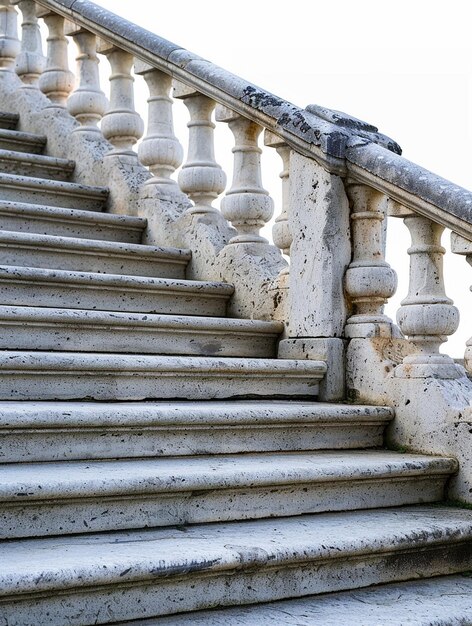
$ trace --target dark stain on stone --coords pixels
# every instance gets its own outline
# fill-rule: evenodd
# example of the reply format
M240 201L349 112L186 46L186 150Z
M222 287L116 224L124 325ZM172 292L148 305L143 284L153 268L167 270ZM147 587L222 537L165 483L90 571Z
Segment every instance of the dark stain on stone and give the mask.
M241 100L245 102L258 109L262 109L268 106L280 106L284 104L284 101L280 99L275 97L274 95L261 90L257 90L254 86L247 86L244 90Z

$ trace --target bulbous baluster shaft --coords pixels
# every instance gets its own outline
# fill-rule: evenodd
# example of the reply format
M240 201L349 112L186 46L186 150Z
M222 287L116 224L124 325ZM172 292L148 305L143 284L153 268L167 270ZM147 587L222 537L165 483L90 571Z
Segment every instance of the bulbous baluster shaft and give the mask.
M226 175L215 160L214 141L214 130L215 126L211 118L216 103L211 99L180 83L176 83L174 87L174 97L182 99L190 114L190 120L188 124L189 132L188 157L179 174L178 180L181 190L187 194L195 205L186 212L194 214L218 213L217 209L212 207L212 203L224 189L226 184Z

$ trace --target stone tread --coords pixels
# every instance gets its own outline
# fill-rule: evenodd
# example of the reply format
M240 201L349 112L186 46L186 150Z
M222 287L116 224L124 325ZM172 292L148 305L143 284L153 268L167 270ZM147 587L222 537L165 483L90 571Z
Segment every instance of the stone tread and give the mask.
M246 568L262 569L337 561L345 569L347 558L390 555L396 551L413 552L442 545L472 543L472 511L442 507L415 506L363 511L318 514L279 519L201 525L142 531L12 541L1 544L0 598L10 595L48 593L81 587L86 588L116 584L120 586L141 581L157 583L163 578L184 576L189 587L199 574L234 574ZM216 601L209 598L203 602L214 606ZM455 565L444 563L444 570Z
M350 591L261 604L207 611L127 622L120 622L120 626L220 626L224 624L228 626L394 626L468 626L472 623L472 578L464 576L449 576L430 579L376 586Z
M55 269L33 268L2 265L0 269L0 303L11 305L70 308L170 314L216 315L224 316L227 302L234 290L233 286L226 283L205 281L196 281L171 278L160 278L59 270Z
M34 176L24 176L7 173L0 173L0 194L3 200L18 202L40 204L86 210L102 211L106 203L109 191L106 187L85 185L68 181L52 180L48 178L41 178Z
M0 129L0 148L5 149L37 154L42 152L46 144L47 140L45 136L15 130L5 129Z
M4 400L22 399L31 400L73 399L124 400L155 398L211 399L253 395L260 396L283 395L312 396L318 394L318 383L326 371L326 363L319 361L243 358L191 357L91 353L24 351L0 351L0 398Z
M390 407L340 404L316 402L271 400L234 400L229 403L225 402L191 401L155 402L109 402L105 404L90 402L0 402L0 428L24 428L31 427L36 429L62 427L68 430L72 428L100 428L108 425L113 428L136 426L144 427L153 425L170 426L175 425L198 426L210 424L216 426L244 424L276 425L291 422L299 423L342 424L349 424L353 426L360 422L373 425L385 425L393 419L394 411Z
M0 172L0 185L2 188L11 187L17 190L34 190L40 192L46 192L63 196L73 196L105 202L109 192L106 187L92 186L66 181L58 181L27 176L23 176Z
M163 315L38 307L12 307L0 305L0 327L5 332L0 335L0 349L18 349L85 351L160 354L190 354L200 356L234 356L275 357L276 341L283 329L283 325L279 322L184 315Z
M134 275L154 277L185 278L185 269L191 257L191 250L127 243L115 242L7 231L0 232L0 265L10 265L52 269Z
M84 238L95 239L139 243L147 223L145 218L92 211L10 201L0 201L0 229L18 232L28 232L46 235L56 234L60 236L81 237L83 232Z
M0 402L0 460L4 463L22 460L33 462L85 459L162 457L170 455L229 454L270 451L357 449L366 449L382 445L383 430L393 417L393 410L389 408L299 401L267 400L234 400L230 402L205 401L113 402Z
M170 458L110 460L54 463L8 464L0 467L0 538L10 538L110 531L251 519L275 518L323 512L398 506L440 501L443 497L445 482L458 466L454 459L399 454L387 451L355 452L344 451L338 452L319 452L255 453Z
M53 157L40 154L29 153L0 149L0 168L3 173L11 173L28 177L35 176L46 178L66 179L71 175L75 167L75 162L67 159Z
M447 476L457 470L457 462L450 458L398 453L386 450L373 451L336 451L250 454L242 455L221 455L217 457L198 457L174 458L43 463L0 465L0 502L15 502L25 504L39 500L84 498L167 492L185 492L195 490L234 489L256 487L316 483L386 480L398 478L411 479L438 475Z

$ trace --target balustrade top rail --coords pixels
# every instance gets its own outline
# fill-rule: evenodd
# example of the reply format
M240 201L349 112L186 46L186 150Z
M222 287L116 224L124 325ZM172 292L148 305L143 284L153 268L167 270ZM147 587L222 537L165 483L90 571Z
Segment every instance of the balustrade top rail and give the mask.
M472 192L458 186L409 161L400 155L401 150L394 141L379 133L375 127L344 114L311 105L303 109L264 90L171 42L110 12L88 0L37 0L40 5L65 17L116 46L131 53L137 58L169 74L180 81L277 134L298 152L315 159L331 172L363 182L397 200L406 207L472 240Z

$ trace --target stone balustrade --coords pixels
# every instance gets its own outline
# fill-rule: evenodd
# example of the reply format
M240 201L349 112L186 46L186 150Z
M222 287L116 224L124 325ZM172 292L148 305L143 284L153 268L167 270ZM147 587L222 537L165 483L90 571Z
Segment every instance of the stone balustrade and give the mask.
M414 188L414 180L424 179L398 155L398 146L371 126L313 105L305 111L269 96L234 76L212 68L190 53L168 49L164 40L138 55L139 43L124 35L123 21L113 17L95 27L91 17L74 20L72 9L58 0L0 0L0 71L16 72L24 88L41 90L52 108L65 108L78 122L74 132L100 135L110 143L107 157L127 158L150 170L145 186L164 197L185 193L189 201L182 212L189 218L214 216L229 223L222 248L240 246L240 258L252 255L263 271L267 299L285 297L286 341L309 339L322 346L335 339L337 359L342 361L342 342L379 337L407 337L414 347L394 374L399 377L420 377L454 378L461 375L457 365L438 348L457 327L459 313L445 293L440 240L445 226L455 228L454 249L472 264L472 216L454 209L466 196L450 186L450 202L420 185ZM402 217L411 235L409 291L398 312L398 327L384 314L384 305L396 290L396 275L385 259L386 206L391 217ZM282 161L280 209L274 223L272 244L267 239L275 203L262 184L261 163L264 157L260 139L263 131L266 150L276 149ZM232 182L221 200L221 208L212 205L226 188L226 175L216 160L213 134L216 124L226 124L234 136ZM149 93L146 129L135 107L135 80L145 81ZM182 101L188 113L188 131L176 129L172 110ZM67 60L68 37L78 49L75 85ZM101 85L98 69L101 54L110 66L110 86ZM45 57L37 20L44 20L48 36ZM472 338L467 345L466 363L472 371ZM21 39L17 31L17 8L22 13ZM220 77L221 89L216 89L210 70ZM183 146L189 146L184 164ZM162 46L162 57L155 51ZM281 251L274 256L274 246Z

